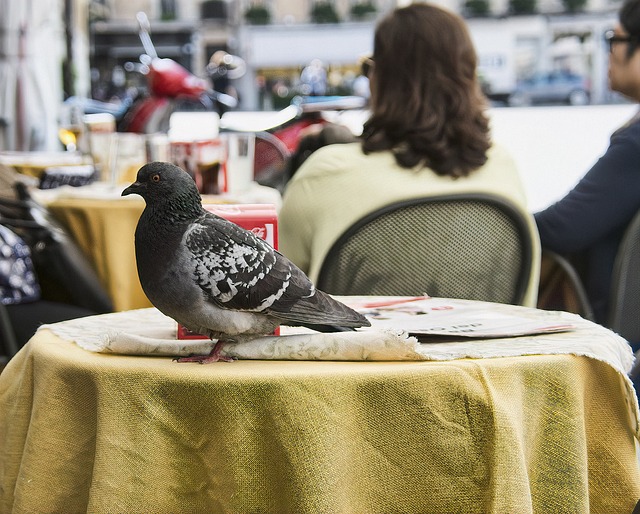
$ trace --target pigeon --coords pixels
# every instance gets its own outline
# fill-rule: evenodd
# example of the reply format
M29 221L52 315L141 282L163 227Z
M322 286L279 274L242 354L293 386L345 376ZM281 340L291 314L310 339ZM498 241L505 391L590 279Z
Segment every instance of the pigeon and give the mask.
M192 177L179 167L167 162L150 162L139 169L135 182L123 190L122 195L139 194L147 203L135 230L135 251L139 278L145 294L156 308L190 330L217 340L210 354L178 358L182 362L209 362L234 360L220 354L226 342L242 342L258 335L271 334L279 325L302 326L323 332L351 330L371 324L364 316L316 288L305 274L287 258L251 232L204 209L199 191Z

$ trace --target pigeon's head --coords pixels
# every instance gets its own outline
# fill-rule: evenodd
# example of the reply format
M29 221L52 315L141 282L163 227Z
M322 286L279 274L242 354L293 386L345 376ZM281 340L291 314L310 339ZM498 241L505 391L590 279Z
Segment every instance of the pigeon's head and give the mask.
M167 162L151 162L141 167L138 171L136 181L122 191L122 196L137 194L143 197L147 203L154 203L167 201L171 202L177 200L192 200L200 206L200 196L195 183L191 176L179 167Z

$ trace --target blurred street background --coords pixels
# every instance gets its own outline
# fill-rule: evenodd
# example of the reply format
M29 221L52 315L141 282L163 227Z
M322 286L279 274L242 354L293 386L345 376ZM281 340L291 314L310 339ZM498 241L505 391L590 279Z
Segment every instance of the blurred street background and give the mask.
M373 30L378 19L393 8L410 2L387 0L87 0L0 0L2 30L0 41L0 151L61 150L58 129L63 101L70 97L88 98L118 104L131 101L148 87L144 73L144 49L139 36L138 11L147 14L151 36L159 57L171 58L199 77L206 78L212 55L222 51L240 57L246 67L241 77L214 82L214 87L232 93L239 101L234 111L278 111L299 97L317 94L307 76L321 77L323 95L356 95L367 99L369 85L360 72L359 59L372 52ZM440 0L435 2L459 13L466 18L479 54L479 72L485 93L490 98L495 140L511 148L527 181L532 176L541 184L551 179L557 185L552 192L532 189L532 211L543 207L567 190L605 149L610 132L632 115L635 108L607 88L608 49L602 36L615 25L620 0ZM344 114L344 120L356 134L367 110Z

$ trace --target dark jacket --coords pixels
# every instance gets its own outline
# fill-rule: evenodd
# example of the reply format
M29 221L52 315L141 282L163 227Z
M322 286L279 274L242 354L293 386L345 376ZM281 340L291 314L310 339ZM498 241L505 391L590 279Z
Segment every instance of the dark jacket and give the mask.
M542 247L564 255L579 259L581 273L597 321L604 324L606 320L612 273L616 253L625 229L634 215L640 208L640 115L636 115L631 121L612 134L609 147L605 153L570 192L561 200L534 216L539 230Z

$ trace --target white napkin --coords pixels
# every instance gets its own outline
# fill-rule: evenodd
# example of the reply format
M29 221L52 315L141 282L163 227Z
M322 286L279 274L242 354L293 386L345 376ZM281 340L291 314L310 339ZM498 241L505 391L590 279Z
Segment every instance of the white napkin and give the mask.
M405 333L389 329L358 332L353 331L327 334L319 333L302 328L282 327L280 336L269 336L259 337L243 343L227 343L222 350L223 355L241 359L354 360L418 360L422 358L415 350L419 344L417 339ZM39 330L49 329L63 339L74 342L84 349L96 352L138 355L160 355L183 356L193 354L208 354L215 343L208 339L176 340L177 323L154 308L149 308L75 319L59 323L41 326Z

